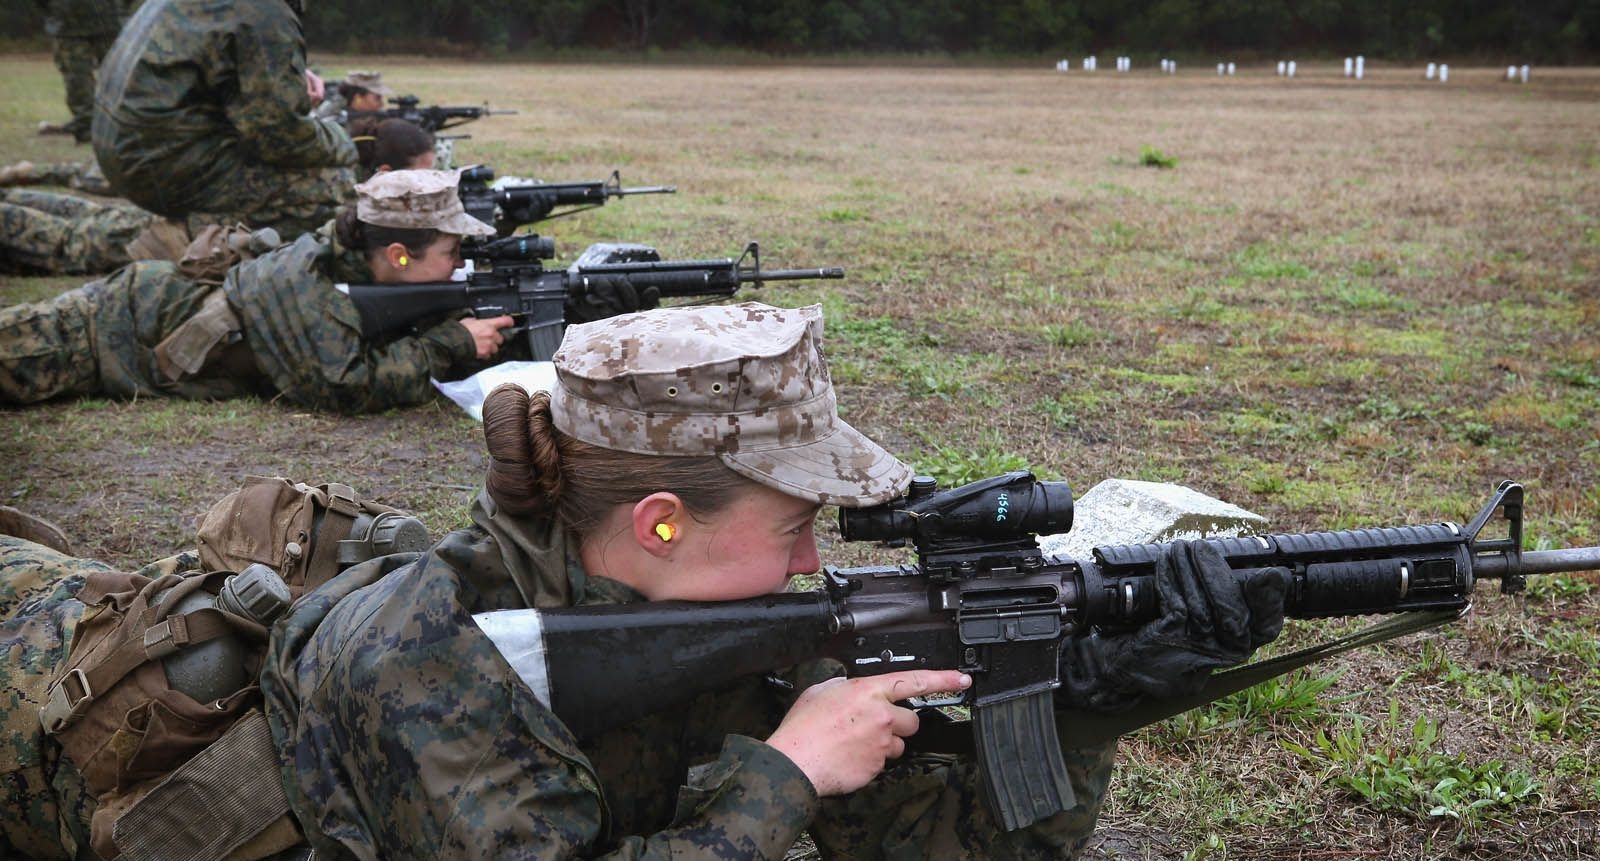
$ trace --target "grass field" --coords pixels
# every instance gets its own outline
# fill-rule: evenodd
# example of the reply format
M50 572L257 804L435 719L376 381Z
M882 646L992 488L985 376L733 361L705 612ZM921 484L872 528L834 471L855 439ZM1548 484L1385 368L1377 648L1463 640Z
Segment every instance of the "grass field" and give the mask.
M646 241L671 259L730 256L757 239L768 267L844 266L848 279L768 287L740 298L826 306L831 361L847 419L926 472L956 482L1025 466L1083 489L1111 477L1178 482L1268 516L1275 532L1468 520L1504 477L1528 485L1527 540L1532 548L1600 543L1600 69L1537 69L1527 86L1502 83L1503 68L1452 68L1449 84L1425 82L1420 69L1373 68L1362 83L1307 62L1293 81L1253 67L1225 80L1196 69L1177 76L953 68L444 65L411 58L313 58L331 78L351 67L379 67L391 85L434 102L516 109L468 126L457 159L543 180L597 179L619 168L626 184L677 184L677 195L628 199L542 227L566 261L594 240ZM1183 859L1600 859L1600 627L1593 576L1549 576L1518 600L1481 587L1475 612L1449 629L1359 651L1126 738L1095 857ZM346 482L383 501L419 512L437 533L461 523L483 464L477 425L447 403L352 420L256 402L83 401L0 412L0 501L56 519L88 555L131 566L192 543L192 519L251 472ZM31 134L37 120L63 118L60 83L46 56L8 57L0 104L0 153L6 161L87 158L86 149ZM47 298L79 279L0 277L0 304ZM823 560L852 565L884 558L842 543L829 525ZM1284 643L1300 646L1359 625L1292 623Z

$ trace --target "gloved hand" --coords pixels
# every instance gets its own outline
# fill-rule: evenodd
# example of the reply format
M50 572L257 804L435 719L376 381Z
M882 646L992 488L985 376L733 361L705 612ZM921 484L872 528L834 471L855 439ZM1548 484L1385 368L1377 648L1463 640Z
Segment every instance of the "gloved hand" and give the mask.
M583 278L583 283L569 294L565 306L566 323L585 323L607 318L621 314L653 309L659 306L660 296L659 288L651 286L637 291L624 275L602 275Z
M1276 638L1283 626L1285 597L1290 580L1289 570L1279 567L1258 569L1246 580L1234 573L1218 550L1202 542L1178 541L1157 560L1155 578L1160 601L1158 618L1138 629L1123 633L1076 638L1062 650L1060 687L1055 694L1061 707L1101 712L1124 711L1146 698L1167 698L1189 695L1200 689L1213 669L1244 663L1256 648Z
M530 189L519 189L516 193L501 203L501 221L520 226L534 223L547 217L556 205L556 201L553 195Z

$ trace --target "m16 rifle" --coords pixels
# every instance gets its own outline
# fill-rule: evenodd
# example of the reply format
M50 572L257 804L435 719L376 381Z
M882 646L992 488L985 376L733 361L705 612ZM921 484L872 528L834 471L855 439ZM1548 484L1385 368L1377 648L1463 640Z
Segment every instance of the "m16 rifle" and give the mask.
M384 119L397 118L406 120L431 133L458 126L490 115L514 115L518 111L505 109L490 109L487 104L480 106L422 106L418 97L413 94L388 99L394 107L375 111L345 111L346 120L364 116L374 116Z
M611 198L649 194L673 194L677 187L664 185L633 187L622 187L618 169L605 180L547 183L526 183L494 185L495 174L492 168L482 165L473 165L462 169L459 182L458 194L467 212L497 230L498 235L507 236L521 226L602 206Z
M653 247L627 243L594 243L565 270L547 271L541 261L555 257L553 240L523 233L483 242L463 243L463 255L474 262L474 271L462 282L367 285L339 284L335 287L350 297L362 319L362 338L380 340L408 332L418 325L452 314L489 318L507 315L517 318L517 326L503 333L508 339L525 335L529 359L548 361L558 348L567 322L586 322L619 313L656 307L663 298L719 299L733 296L743 285L778 281L844 278L843 268L762 270L757 242L749 243L739 258L663 261Z
M1075 805L1057 734L1057 692L1062 651L1075 637L1138 628L1158 615L1157 568L1167 544L1097 546L1086 560L1041 554L1035 535L1068 531L1073 521L1069 486L1014 472L940 492L932 479L917 478L906 497L873 507L839 512L843 539L915 544L918 564L823 570L824 589L719 603L658 602L557 609L499 610L474 617L505 655L529 647L515 667L540 698L580 737L592 736L724 685L819 657L835 657L852 677L912 669L958 669L973 676L972 686L953 700L912 703L919 706L968 705L972 719L956 722L976 756L991 811L1011 831ZM1291 578L1284 609L1291 618L1403 613L1427 623L1411 630L1448 622L1469 610L1476 581L1498 579L1503 593L1521 591L1526 575L1600 569L1600 547L1525 552L1521 547L1523 487L1506 481L1467 527L1449 524L1207 539L1241 580L1268 566L1287 568ZM1142 709L1137 722L1120 725L1119 734L1202 703L1189 701L1164 712ZM917 742L928 730L950 737L942 712L907 743L913 748L955 750ZM1490 521L1508 529L1507 538L1483 534Z

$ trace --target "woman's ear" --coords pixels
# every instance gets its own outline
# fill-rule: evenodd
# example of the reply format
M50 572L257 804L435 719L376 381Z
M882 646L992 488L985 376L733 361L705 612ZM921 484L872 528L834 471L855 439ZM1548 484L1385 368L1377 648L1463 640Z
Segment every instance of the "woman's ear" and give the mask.
M413 259L410 252L403 243L396 242L390 244L384 248L383 255L386 262L394 269L402 271L410 265Z
M676 495L668 492L656 492L635 503L632 513L632 534L637 545L647 553L662 558L670 554L681 542L689 520L686 507Z

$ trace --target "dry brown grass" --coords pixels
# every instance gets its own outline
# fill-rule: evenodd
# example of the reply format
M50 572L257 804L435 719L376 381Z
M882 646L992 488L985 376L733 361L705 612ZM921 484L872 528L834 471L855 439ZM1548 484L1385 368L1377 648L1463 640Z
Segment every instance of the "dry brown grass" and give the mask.
M1467 519L1500 477L1529 484L1529 539L1557 544L1600 544L1600 345L1600 70L1538 70L1527 87L1499 82L1500 69L1454 68L1448 86L1425 82L1419 70L1377 69L1361 84L1313 67L1292 82L1249 68L1236 77L967 69L478 65L360 57L400 88L443 103L489 102L521 112L472 124L457 153L510 174L556 180L597 178L618 167L629 184L677 183L679 195L626 200L546 227L566 260L592 240L652 242L669 258L722 256L760 239L769 266L844 265L848 280L770 289L749 299L826 303L841 399L851 420L924 469L969 476L1020 462L1085 488L1109 476L1181 482L1265 514L1283 531ZM1129 738L1103 825L1101 858L1600 858L1600 772L1591 740L1600 725L1596 600L1573 585L1517 603L1483 591L1477 613L1452 629L1328 662L1345 675L1319 699L1328 713L1302 725L1280 712L1220 726L1169 724ZM90 555L133 565L188 542L190 520L250 471L344 480L387 502L421 511L436 530L457 523L481 468L475 425L441 405L348 421L249 401L215 405L84 401L0 413L0 500L56 518ZM1360 715L1370 747L1402 749L1417 718L1444 726L1437 749L1473 766L1500 759L1540 780L1541 792L1466 823L1415 809L1384 812L1337 784L1338 769L1283 747L1350 734ZM10 58L0 106L0 147L8 159L78 156L67 143L30 135L37 119L58 116L59 85L45 57ZM68 285L65 280L0 279L0 302L38 298ZM1145 145L1178 160L1170 171L1139 166ZM862 552L829 539L824 558L853 564ZM1289 639L1304 643L1331 625L1295 625Z

